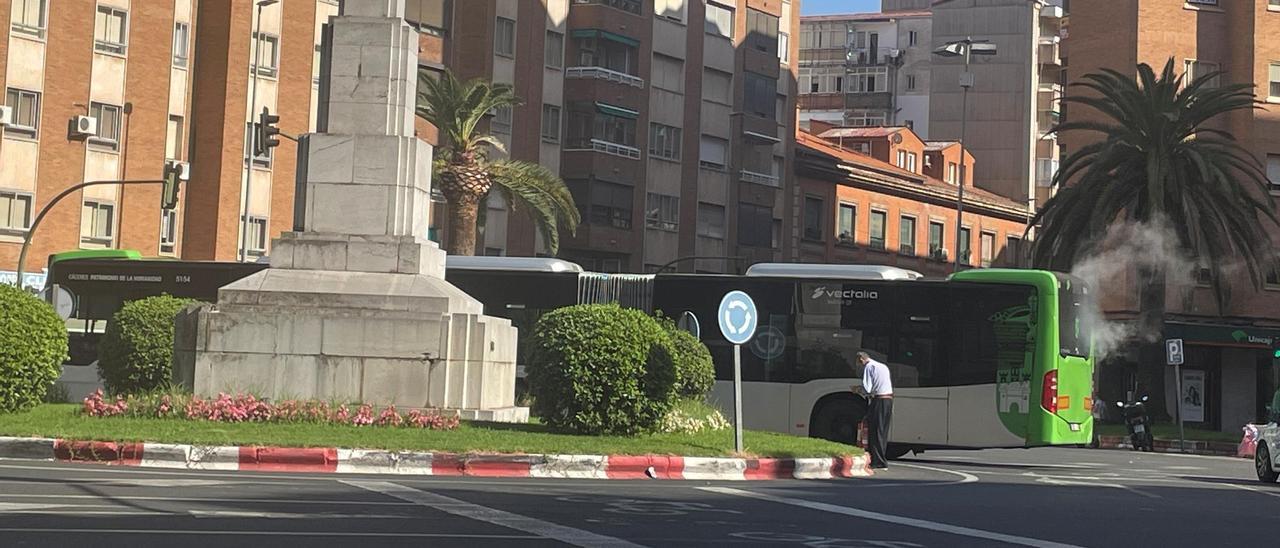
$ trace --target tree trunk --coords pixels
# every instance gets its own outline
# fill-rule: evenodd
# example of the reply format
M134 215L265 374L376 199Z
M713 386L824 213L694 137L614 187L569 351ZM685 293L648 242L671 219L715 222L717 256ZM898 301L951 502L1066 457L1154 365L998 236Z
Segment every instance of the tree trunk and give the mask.
M474 256L477 248L477 221L478 209L480 201L478 197L465 195L459 196L446 196L450 218L447 251L450 255Z
M1152 268L1146 267L1139 270L1140 290L1139 328L1143 338L1139 341L1138 389L1135 398L1147 395L1151 398L1146 407L1154 420L1171 420L1166 407L1165 387L1166 361L1164 341L1164 319L1166 307L1166 273L1160 267Z

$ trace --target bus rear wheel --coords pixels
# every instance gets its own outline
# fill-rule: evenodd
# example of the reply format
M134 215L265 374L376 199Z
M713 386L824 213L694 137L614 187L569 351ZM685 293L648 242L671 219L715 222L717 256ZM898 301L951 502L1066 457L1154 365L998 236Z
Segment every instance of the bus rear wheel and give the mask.
M858 445L858 425L865 417L865 409L850 398L843 398L830 400L820 405L813 415L810 425L810 437L814 437L851 445Z

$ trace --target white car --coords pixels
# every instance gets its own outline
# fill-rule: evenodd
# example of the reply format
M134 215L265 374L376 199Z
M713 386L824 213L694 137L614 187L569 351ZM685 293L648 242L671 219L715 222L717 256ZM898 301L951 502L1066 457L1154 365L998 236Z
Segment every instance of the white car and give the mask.
M1280 426L1273 420L1258 428L1258 438L1255 453L1255 468L1259 480L1265 483L1274 483L1280 475Z

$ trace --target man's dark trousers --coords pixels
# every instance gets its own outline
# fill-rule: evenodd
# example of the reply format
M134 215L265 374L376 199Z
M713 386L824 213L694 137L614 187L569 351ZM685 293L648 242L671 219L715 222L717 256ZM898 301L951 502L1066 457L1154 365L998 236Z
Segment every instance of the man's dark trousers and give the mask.
M893 398L871 397L868 416L869 446L871 454L871 467L887 467L886 453L892 414Z

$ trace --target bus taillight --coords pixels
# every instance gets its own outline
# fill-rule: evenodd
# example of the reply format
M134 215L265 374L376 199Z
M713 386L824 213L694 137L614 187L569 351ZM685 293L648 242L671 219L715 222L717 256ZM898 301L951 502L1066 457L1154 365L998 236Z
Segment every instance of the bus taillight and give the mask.
M1057 413L1059 407L1058 392L1058 383L1057 370L1052 370L1044 374L1042 390L1042 407L1046 410L1052 413Z

